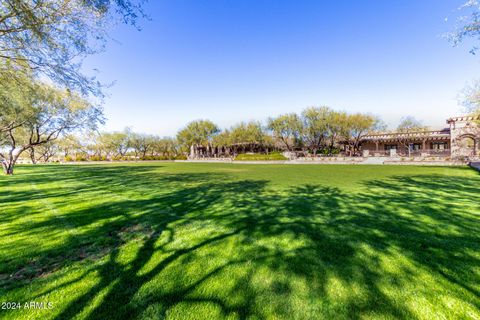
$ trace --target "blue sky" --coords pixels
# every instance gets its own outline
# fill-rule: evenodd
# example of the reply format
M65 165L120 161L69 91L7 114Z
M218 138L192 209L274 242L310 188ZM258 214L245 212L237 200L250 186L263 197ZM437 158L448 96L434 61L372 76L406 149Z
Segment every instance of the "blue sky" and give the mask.
M120 26L111 33L114 40L109 43L104 53L87 58L85 70L100 69L99 79L107 83L114 81L104 105L108 121L104 130L120 130L129 125L136 131L164 135L173 135L188 122L197 119L210 119L225 128L241 120L263 120L270 116L288 112L300 112L304 107L326 105L339 110L371 113L380 116L393 128L403 115L412 115L434 127L443 127L445 118L463 113L457 102L458 94L466 84L476 78L480 69L480 59L468 53L468 45L453 48L440 35L451 30L453 22L444 18L454 17L463 0L372 0L358 1L334 0L326 1L290 0L150 0L145 9L152 21L141 21L142 32L126 26Z

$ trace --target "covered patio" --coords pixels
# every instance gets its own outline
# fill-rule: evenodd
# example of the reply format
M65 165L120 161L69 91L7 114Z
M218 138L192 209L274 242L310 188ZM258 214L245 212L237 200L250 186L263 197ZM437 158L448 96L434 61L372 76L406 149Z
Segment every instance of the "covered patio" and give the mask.
M451 139L450 130L448 128L438 131L429 131L402 133L389 133L368 135L363 138L361 144L361 149L364 156L444 156L446 157L451 156Z

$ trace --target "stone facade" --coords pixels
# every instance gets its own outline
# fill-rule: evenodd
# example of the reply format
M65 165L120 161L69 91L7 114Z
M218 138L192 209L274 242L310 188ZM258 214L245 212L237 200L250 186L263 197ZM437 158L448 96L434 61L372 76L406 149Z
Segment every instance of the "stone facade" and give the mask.
M365 136L361 143L362 152L364 156L391 156L394 154L400 156L421 156L425 157L432 156L436 156L458 158L466 157L471 158L478 158L480 154L480 117L466 116L461 117L454 117L447 120L449 127L439 130L402 133L394 133L374 134Z
M475 157L479 155L480 137L480 128L478 124L479 118L470 116L468 117L457 117L448 119L447 122L450 126L451 152L452 157Z

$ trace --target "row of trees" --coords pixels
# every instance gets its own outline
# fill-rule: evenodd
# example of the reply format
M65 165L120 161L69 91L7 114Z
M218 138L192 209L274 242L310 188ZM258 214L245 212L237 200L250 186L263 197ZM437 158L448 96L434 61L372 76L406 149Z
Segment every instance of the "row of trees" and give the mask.
M176 159L180 154L178 144L174 138L137 133L129 129L118 132L90 132L82 136L68 135L61 138L46 145L49 148L43 148L38 154L38 158L32 159L32 163L40 161L45 162L52 159L52 154L61 159L67 161L76 161L91 160L95 161L108 160L143 159L141 160L156 159Z
M213 123L207 120L196 121L189 124L177 134L177 139L182 146L207 147L218 147L227 146L232 148L234 154L249 147L250 150L256 147L266 150L271 149L279 149L291 152L296 152L300 151L304 154L311 154L315 155L319 153L330 154L337 152L340 145L346 148L348 153L352 155L358 152L362 137L368 133L385 130L385 126L380 119L372 115L359 113L353 114L334 110L328 107L309 107L299 114L294 113L284 114L268 119L266 126L262 126L260 122L242 122L228 129L222 131Z
M286 150L291 151L301 150L304 153L311 153L315 155L319 152L326 154L331 154L339 147L339 143L346 148L347 152L352 155L358 152L362 137L368 133L385 130L385 126L380 119L372 115L359 113L351 114L340 111L336 111L328 107L311 107L306 109L299 115L294 113L286 114L268 120L268 128L272 133L275 140L280 141Z
M192 148L217 149L228 150L228 154L232 156L246 151L257 152L266 152L277 150L302 153L303 155L332 154L339 152L339 148L346 148L350 156L357 152L363 135L385 128L377 117L366 114L350 114L325 107L312 107L306 109L300 114L290 113L267 119L265 126L260 121L241 122L225 130L208 120L200 120L191 122L178 132L176 138L137 133L128 128L120 132L106 132L100 133L92 131L77 135L68 134L56 140L38 146L26 145L32 163L49 161L53 158L65 160L105 160L128 159L173 159L187 156Z
M33 163L55 161L77 161L185 159L191 151L192 147L207 150L223 150L223 155L233 156L247 151L263 153L276 150L299 154L304 156L321 154L326 155L337 154L341 149L348 155L354 155L359 153L362 138L367 134L385 130L385 124L375 116L359 113L351 114L326 107L309 107L299 114L291 113L269 118L264 126L260 121L241 122L225 130L208 120L200 120L191 122L181 129L175 137L163 137L135 132L128 128L122 131L112 132L99 132L95 130L101 114L89 105L83 105L86 101L80 100L73 104L63 102L58 110L48 104L46 109L33 110L29 121L20 123L10 118L10 129L5 131L0 144L0 148L9 150L8 155L0 154L7 166L5 171L12 170L18 156L25 150L24 156ZM413 117L405 117L395 131L408 132L428 129ZM9 123L2 119L3 129ZM65 93L57 93L62 98Z

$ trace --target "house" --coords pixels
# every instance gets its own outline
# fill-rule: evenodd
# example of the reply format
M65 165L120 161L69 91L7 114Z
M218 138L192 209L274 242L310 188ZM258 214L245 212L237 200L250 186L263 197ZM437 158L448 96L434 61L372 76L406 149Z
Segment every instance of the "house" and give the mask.
M448 127L439 130L402 133L404 132L391 133L373 134L364 136L361 141L361 149L364 156L431 156L458 157L477 157L480 153L480 135L479 116L463 116L449 118L446 122Z

